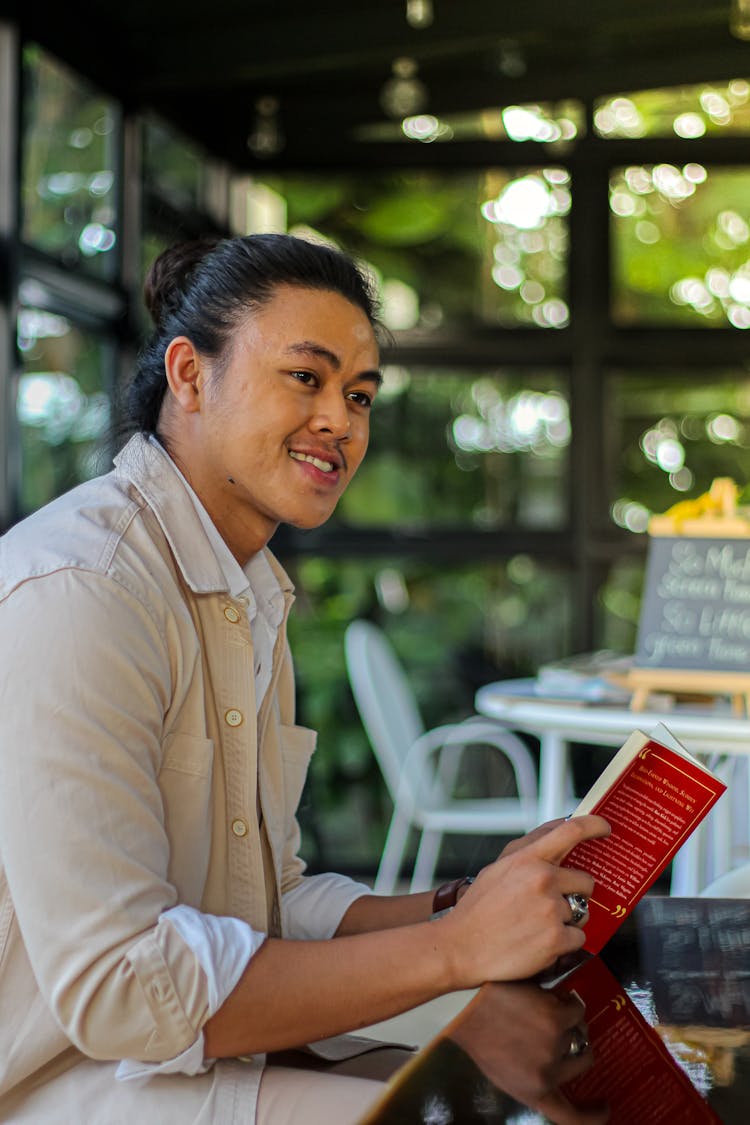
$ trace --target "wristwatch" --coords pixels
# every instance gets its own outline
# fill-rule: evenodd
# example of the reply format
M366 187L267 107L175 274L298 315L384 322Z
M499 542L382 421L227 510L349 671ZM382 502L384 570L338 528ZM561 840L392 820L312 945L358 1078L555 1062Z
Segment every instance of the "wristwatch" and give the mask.
M474 876L464 876L453 880L438 887L434 894L432 908L432 919L441 916L456 905L460 889L473 883Z

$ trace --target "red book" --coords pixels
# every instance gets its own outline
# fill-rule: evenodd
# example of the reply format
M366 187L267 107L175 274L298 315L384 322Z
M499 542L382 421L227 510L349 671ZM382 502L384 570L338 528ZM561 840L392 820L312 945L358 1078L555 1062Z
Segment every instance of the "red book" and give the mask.
M561 1090L572 1104L579 1109L595 1108L605 1102L610 1110L609 1125L654 1125L674 1122L680 1125L707 1125L720 1122L720 1118L710 1107L672 1056L658 1033L648 1024L622 986L598 958L593 958L552 990L558 994L567 993L576 995L586 1008L584 1020L594 1059L593 1065L575 1079L561 1086Z
M598 953L727 788L723 783L685 749L662 724L651 736L635 730L572 814L599 813L609 822L612 830L609 838L589 840L578 845L562 860L562 866L582 869L595 877L596 885L589 903L590 916L585 928L585 950Z

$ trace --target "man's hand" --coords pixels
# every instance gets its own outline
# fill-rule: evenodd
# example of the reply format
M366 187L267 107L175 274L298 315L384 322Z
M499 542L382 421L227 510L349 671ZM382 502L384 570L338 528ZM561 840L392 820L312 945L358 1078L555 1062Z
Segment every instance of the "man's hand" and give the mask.
M562 859L582 840L609 835L609 824L600 816L588 815L536 829L518 848L508 850L481 871L472 885L468 887L453 911L433 922L453 964L456 989L476 987L488 981L504 981L528 978L554 962L558 957L581 948L585 939L581 929L571 924L571 910L565 896L574 892L589 897L594 890L594 879L588 873L559 866Z
M470 1057L495 1086L529 1108L537 1110L556 1125L603 1125L608 1116L606 1108L583 1110L576 1109L560 1091L560 1086L587 1071L594 1061L590 1047L574 1057L570 1053L571 1039L576 1030L585 1032L584 1007L574 996L561 997L530 983L491 985L483 988L452 1030L450 1036Z

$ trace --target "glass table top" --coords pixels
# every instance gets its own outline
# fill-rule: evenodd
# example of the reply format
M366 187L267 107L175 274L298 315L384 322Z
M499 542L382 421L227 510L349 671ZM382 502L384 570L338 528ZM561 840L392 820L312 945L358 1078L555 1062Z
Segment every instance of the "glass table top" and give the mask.
M596 958L582 953L532 981L485 985L464 1010L390 1082L382 1098L361 1125L534 1125L548 1121L559 1125L657 1125L722 1122L726 1125L745 1125L750 1119L750 900L692 899L648 895ZM583 1048L580 1054L569 1054L573 1040Z

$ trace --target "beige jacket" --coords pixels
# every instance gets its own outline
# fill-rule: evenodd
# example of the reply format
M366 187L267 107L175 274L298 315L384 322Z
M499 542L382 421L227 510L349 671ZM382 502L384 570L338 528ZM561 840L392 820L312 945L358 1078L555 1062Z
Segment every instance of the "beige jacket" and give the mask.
M79 487L15 527L0 542L0 1122L25 1093L81 1059L159 1061L177 1056L194 1041L207 1016L207 981L192 952L160 914L178 903L246 920L255 930L279 932L279 897L302 880L296 810L314 743L314 732L295 726L293 673L283 624L274 654L272 681L256 721L250 630L244 605L230 598L196 511L157 450L139 435L118 456L113 472ZM294 596L288 577L268 554L284 592L287 613ZM265 870L259 813L266 827L273 871Z

